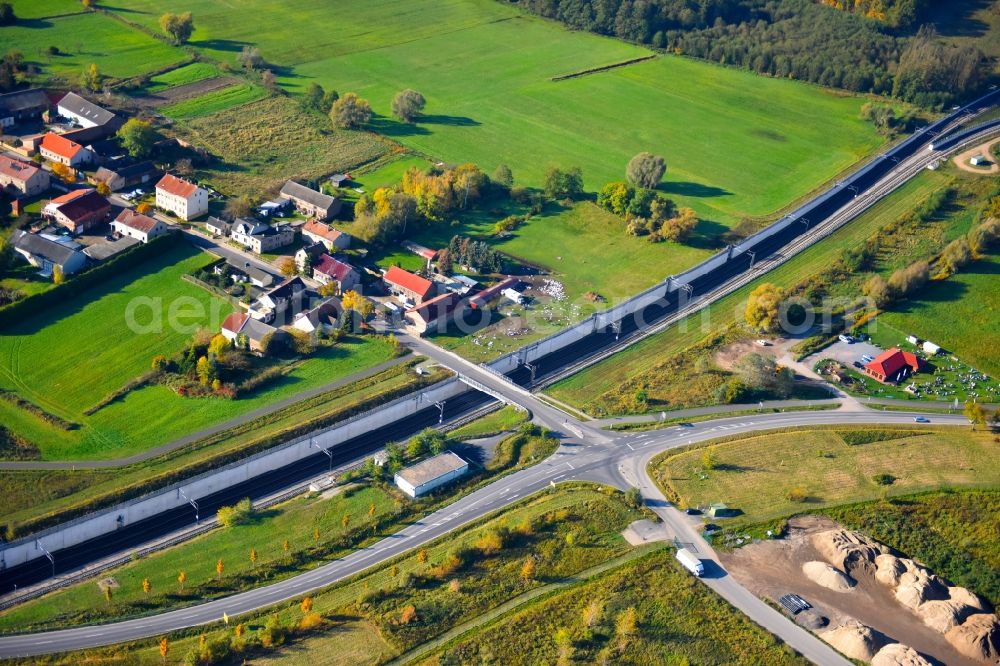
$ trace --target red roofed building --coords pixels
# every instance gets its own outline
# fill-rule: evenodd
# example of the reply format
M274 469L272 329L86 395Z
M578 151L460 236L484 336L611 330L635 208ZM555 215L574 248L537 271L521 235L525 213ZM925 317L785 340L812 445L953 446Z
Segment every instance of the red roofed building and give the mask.
M208 212L208 192L195 184L167 173L156 185L156 206L173 214L184 221L194 219Z
M32 163L14 159L0 155L0 187L11 187L26 196L34 196L48 189L50 184L50 177L48 172Z
M322 284L336 284L339 294L355 287L359 281L359 275L353 267L326 254L322 254L313 266L313 278Z
M434 291L434 283L424 278L393 265L384 275L383 280L390 292L403 299L411 301L418 305L433 295Z
M518 278L508 277L494 285L476 294L468 300L473 309L481 309L494 299L500 296L504 290L515 287L519 282Z
M78 234L104 223L111 211L111 206L107 199L92 189L81 189L72 191L53 199L43 208L42 215L67 228L74 234Z
M882 353L864 367L866 374L883 383L897 383L920 371L921 365L921 360L912 353L902 351L896 347Z
M336 229L327 224L315 220L309 219L302 228L302 235L307 238L315 242L324 244L329 251L334 251L338 249L345 249L350 246L351 236Z
M44 159L74 167L91 161L92 155L88 149L76 142L51 132L45 134L39 146L39 152Z
M135 238L144 244L154 238L168 233L168 228L163 222L129 209L123 209L111 226L113 231L125 237Z

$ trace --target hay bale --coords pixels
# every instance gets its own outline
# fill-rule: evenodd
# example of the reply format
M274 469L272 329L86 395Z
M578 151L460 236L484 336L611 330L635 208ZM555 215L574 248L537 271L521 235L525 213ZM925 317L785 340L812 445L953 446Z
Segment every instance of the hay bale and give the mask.
M839 627L819 634L822 639L842 653L850 658L868 662L872 660L875 654L890 642L883 634L854 619L849 619Z
M946 633L945 637L948 641L958 652L971 659L983 662L996 663L1000 658L1000 622L996 615L983 613L969 616L964 623L953 628Z
M871 666L932 666L932 664L912 648L899 643L892 643L885 646L871 659Z
M811 580L817 584L831 590L842 592L849 592L855 587L855 581L841 571L831 566L824 562L816 561L811 561L803 564L802 569L803 573Z

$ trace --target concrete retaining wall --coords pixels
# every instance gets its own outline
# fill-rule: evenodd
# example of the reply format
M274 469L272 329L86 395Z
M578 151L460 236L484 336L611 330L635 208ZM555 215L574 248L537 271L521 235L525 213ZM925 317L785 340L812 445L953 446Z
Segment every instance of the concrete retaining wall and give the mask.
M187 504L187 498L197 499L317 453L317 447L328 448L415 413L434 404L465 392L468 388L456 379L449 379L409 396L403 397L306 437L255 455L222 468L205 473L151 494L0 546L0 569L15 566L44 555L40 546L53 552L114 531L119 528Z

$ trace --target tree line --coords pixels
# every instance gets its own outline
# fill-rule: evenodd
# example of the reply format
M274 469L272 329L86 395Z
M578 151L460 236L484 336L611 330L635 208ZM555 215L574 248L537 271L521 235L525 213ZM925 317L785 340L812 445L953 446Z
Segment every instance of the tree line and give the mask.
M923 4L912 0L863 0L861 11L842 11L807 0L574 0L514 0L522 8L577 28L772 76L796 79L857 92L890 95L924 106L941 106L982 89L988 76L988 61L976 47L943 45L932 28L922 27L916 35L907 35L902 31L920 24Z

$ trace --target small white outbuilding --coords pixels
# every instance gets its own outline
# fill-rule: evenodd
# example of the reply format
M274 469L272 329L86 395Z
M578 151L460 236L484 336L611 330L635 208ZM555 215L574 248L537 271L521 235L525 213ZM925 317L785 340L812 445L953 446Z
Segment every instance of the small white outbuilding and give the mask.
M941 347L934 343L928 340L923 342L922 348L924 352L930 355L936 355L941 351Z
M406 494L412 498L419 497L440 486L467 473L469 469L469 463L454 453L447 451L401 470L394 477L395 484Z

